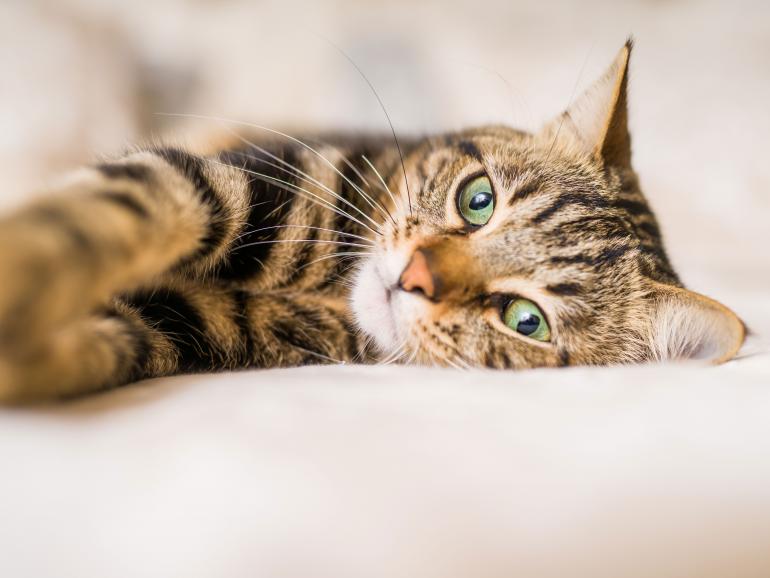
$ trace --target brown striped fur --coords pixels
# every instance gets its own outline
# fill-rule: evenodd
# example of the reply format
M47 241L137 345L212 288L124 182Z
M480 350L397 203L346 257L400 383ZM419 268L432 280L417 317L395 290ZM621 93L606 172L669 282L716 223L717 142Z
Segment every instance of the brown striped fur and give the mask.
M626 108L628 44L605 75L576 104L535 135L503 127L488 127L400 142L405 156L402 170L398 150L389 138L315 137L300 142L277 135L244 135L227 147L198 155L183 149L150 147L72 175L56 192L4 219L0 226L0 396L4 401L26 401L79 395L149 377L188 372L340 362L374 362L390 358L422 363L501 368L624 363L676 357L700 357L719 362L730 358L743 341L743 325L733 313L713 301L684 289L666 257L657 222L640 190L632 167ZM508 329L500 320L500 298L516 294L537 302L549 320L553 336L550 343L535 342ZM457 187L471 175L488 174L495 190L497 207L490 223L471 231L456 211ZM398 276L418 249L427 255L437 293L431 296L397 289Z

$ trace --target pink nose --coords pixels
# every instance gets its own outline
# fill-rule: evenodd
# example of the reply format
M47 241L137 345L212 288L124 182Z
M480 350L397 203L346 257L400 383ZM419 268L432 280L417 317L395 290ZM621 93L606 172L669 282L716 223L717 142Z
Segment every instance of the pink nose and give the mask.
M428 261L424 252L420 250L416 250L408 264L400 276L399 287L404 290L410 292L421 292L430 299L433 299L435 295L435 282L432 274L428 266Z

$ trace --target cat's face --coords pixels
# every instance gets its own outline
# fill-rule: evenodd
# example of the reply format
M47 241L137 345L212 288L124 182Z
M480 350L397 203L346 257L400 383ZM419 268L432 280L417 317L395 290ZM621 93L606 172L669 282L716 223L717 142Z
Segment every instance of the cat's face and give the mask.
M552 141L508 129L481 129L429 141L407 158L413 208L404 207L395 224L386 221L378 251L363 267L357 279L358 316L362 326L385 351L394 351L402 344L420 360L514 368L616 359L625 353L615 345L628 333L627 315L635 309L635 294L644 287L633 254L638 244L631 226L610 202L618 193L596 164L549 149Z
M384 353L426 363L504 368L617 363L669 357L701 357L719 361L731 357L743 341L743 327L737 317L716 302L682 289L665 255L657 224L641 193L630 165L630 147L625 115L625 90L629 47L625 48L608 73L572 108L535 135L499 127L489 127L426 140L404 159L408 188L401 173L391 174L390 183L397 199L390 208L395 221L384 220L375 252L364 260L356 276L352 300L357 322Z

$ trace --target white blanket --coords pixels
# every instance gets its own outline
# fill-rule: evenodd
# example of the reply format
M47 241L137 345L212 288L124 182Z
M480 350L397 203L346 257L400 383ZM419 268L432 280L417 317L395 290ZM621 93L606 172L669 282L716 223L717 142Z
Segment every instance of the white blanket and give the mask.
M151 382L61 408L0 412L0 552L0 576L225 576L313 577L629 576L768 576L770 569L770 365L766 353L716 368L676 367L547 370L518 373L386 367L327 367L174 378Z

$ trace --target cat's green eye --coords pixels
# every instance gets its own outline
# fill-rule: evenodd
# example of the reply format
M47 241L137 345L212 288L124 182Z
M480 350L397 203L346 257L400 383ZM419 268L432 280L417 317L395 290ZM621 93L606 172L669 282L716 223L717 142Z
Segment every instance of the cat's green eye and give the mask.
M502 316L503 321L508 327L521 334L536 340L546 342L550 341L551 334L550 329L544 315L537 305L531 301L521 298L514 298L505 306Z
M479 176L469 181L460 189L457 201L459 211L462 217L470 224L474 226L483 226L489 221L494 211L494 194L491 183L488 177L484 176Z

